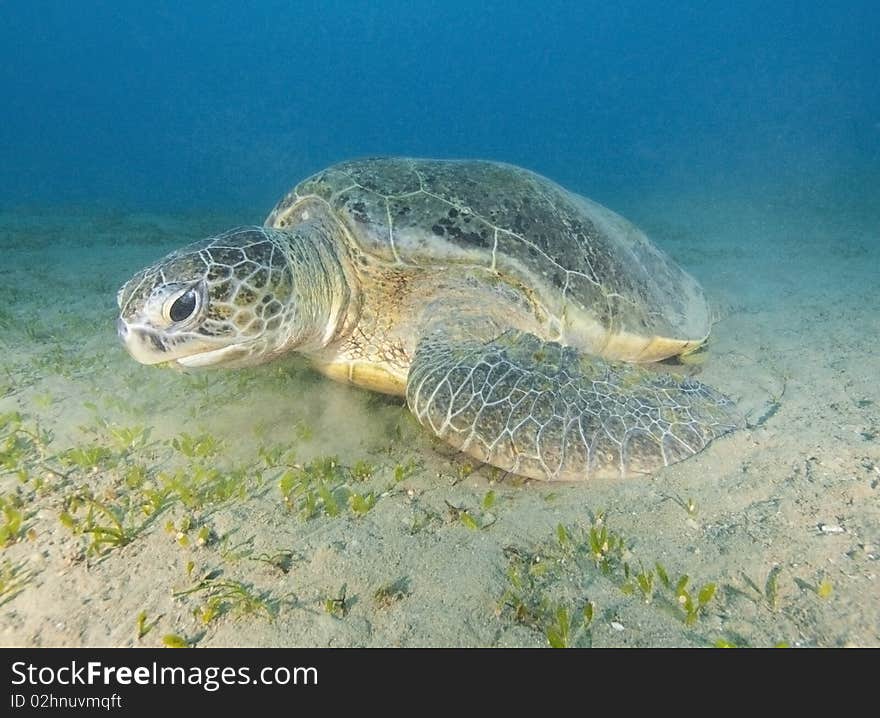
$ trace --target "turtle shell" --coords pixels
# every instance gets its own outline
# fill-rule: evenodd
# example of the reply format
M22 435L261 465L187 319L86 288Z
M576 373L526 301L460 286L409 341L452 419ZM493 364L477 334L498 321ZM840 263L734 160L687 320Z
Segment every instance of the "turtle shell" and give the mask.
M632 224L614 212L535 173L511 165L489 161L392 158L369 158L337 164L301 182L274 208L265 223L282 229L305 219L315 200L328 207L347 229L346 235L366 254L389 263L422 267L461 264L485 268L487 280L498 275L531 291L553 319L561 342L576 345L610 359L653 361L692 350L706 339L711 325L708 303L699 284Z

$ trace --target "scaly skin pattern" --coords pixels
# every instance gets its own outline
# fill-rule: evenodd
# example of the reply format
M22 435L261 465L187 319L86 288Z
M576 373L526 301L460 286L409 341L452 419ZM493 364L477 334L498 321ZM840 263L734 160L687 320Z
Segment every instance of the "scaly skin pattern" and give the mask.
M424 338L417 348L407 387L407 402L419 422L446 441L479 460L519 475L546 480L585 480L598 477L625 477L647 473L700 452L709 442L735 428L731 401L711 388L690 378L682 380L623 363L613 363L513 330L487 343L455 341L441 332Z
M245 366L265 362L293 347L304 350L325 344L336 328L337 315L345 311L350 293L324 226L316 222L284 233L263 227L240 227L211 238L188 245L138 273L122 287L117 297L120 310L119 331L130 353L143 364L176 361L187 367L222 363L226 367ZM196 292L196 311L181 321L173 321L167 312L174 300L190 289Z

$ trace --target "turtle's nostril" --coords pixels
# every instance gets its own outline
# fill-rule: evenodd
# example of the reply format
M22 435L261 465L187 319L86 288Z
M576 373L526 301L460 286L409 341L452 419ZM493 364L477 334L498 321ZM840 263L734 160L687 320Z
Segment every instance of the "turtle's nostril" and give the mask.
M124 320L120 317L117 321L117 332L119 337L123 339L125 338L128 332L128 328Z

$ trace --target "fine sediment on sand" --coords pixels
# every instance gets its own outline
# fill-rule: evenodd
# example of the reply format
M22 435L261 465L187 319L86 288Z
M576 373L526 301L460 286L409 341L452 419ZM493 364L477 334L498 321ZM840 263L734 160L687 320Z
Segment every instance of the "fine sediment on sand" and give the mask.
M749 426L712 444L707 450L648 479L551 486L517 480L472 464L422 431L399 401L329 382L295 359L241 371L187 374L137 365L125 355L115 336L115 290L133 271L186 242L259 217L165 216L86 209L8 210L0 214L0 331L0 644L7 646L157 646L174 636L197 646L698 645L880 645L877 562L880 551L880 362L876 352L880 305L876 284L880 239L877 211L852 203L804 206L773 197L741 199L648 197L621 209L704 285L718 313L709 346L687 370L738 400Z

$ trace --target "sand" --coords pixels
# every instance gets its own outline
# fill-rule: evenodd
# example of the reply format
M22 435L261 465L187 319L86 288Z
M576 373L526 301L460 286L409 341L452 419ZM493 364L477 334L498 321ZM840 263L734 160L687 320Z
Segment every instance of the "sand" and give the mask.
M244 371L188 374L137 365L125 355L115 335L115 291L133 271L185 242L261 217L246 215L159 216L95 208L8 209L0 213L0 349L0 496L0 644L7 646L160 646L174 636L194 646L545 646L554 643L600 646L880 646L880 413L877 268L880 264L880 209L866 201L803 201L770 192L733 195L707 192L630 198L617 205L703 283L719 315L698 376L733 397L748 416L749 426L712 444L705 452L645 479L553 486L523 481L474 465L424 434L399 401L329 382L295 359ZM310 461L327 456L324 487L336 493L324 503L313 480L314 510L290 491ZM603 545L590 548L590 528Z

